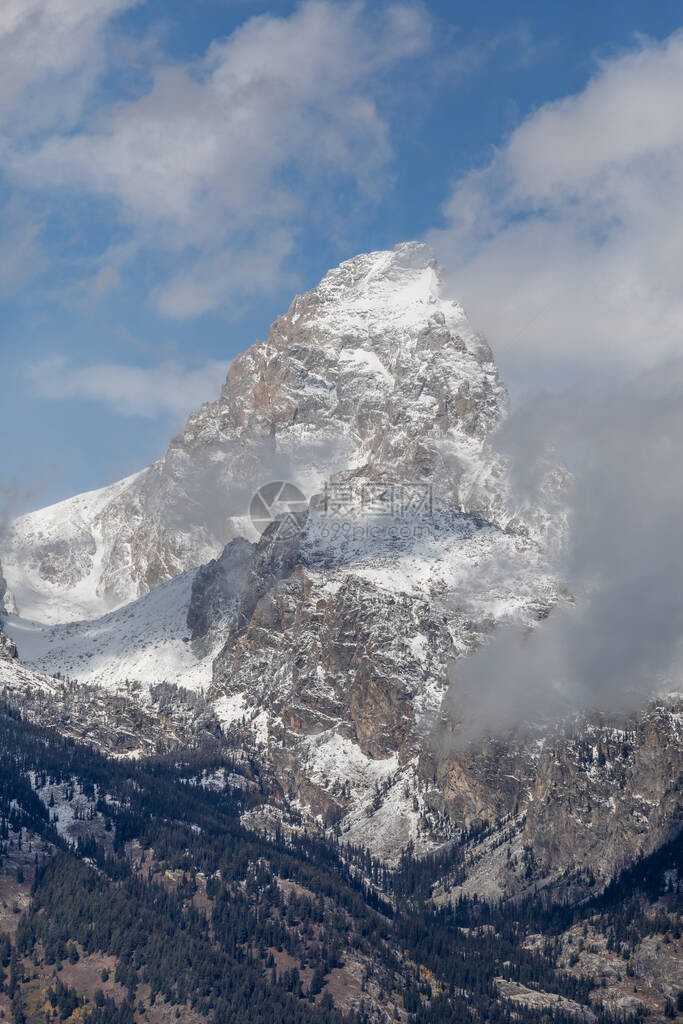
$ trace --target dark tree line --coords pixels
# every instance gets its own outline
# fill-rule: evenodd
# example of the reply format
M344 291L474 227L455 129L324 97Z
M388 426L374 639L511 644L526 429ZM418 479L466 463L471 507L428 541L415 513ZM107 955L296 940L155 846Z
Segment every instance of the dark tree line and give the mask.
M14 947L0 935L0 983L12 998L15 1022L25 1024L20 956L38 957L48 966L93 953L108 954L116 959L115 979L127 992L121 1006L99 992L93 1005L81 1006L86 1024L133 1024L140 985L149 985L152 1000L188 1007L218 1024L309 1024L362 1023L364 1012L342 1016L326 989L331 973L344 965L351 949L363 956L384 988L419 1022L477 1021L575 1024L575 1019L556 1006L536 1011L506 1004L496 991L495 977L557 993L587 1006L597 983L557 969L558 935L574 923L590 920L618 951L632 949L645 934L675 931L681 908L677 879L683 877L680 838L627 871L601 895L579 906L560 906L543 896L497 904L462 898L455 906L436 909L429 899L434 879L458 872L469 836L423 862L407 853L397 871L390 871L361 849L304 835L266 839L242 827L241 813L264 799L264 784L253 764L247 767L255 786L214 791L192 783L204 770L238 769L224 752L182 754L138 763L111 761L52 732L26 724L10 708L0 707L0 840L6 843L23 828L51 843L55 854L37 867L31 906L19 923ZM74 779L96 807L105 835L91 833L73 848L58 836L31 783L31 772L38 786L74 788ZM80 1006L78 993L59 983L51 990L49 1000L64 1021ZM154 855L138 863L128 853L131 840ZM542 949L526 949L526 936L540 932L547 937ZM597 1003L597 1024L617 1024ZM277 968L279 954L287 954L299 967ZM663 909L653 916L647 906L663 896Z

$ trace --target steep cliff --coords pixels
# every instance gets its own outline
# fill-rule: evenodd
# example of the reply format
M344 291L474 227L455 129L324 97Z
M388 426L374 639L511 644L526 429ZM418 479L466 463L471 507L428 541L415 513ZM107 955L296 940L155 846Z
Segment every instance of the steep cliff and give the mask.
M18 656L16 646L13 642L6 634L4 630L4 620L6 615L5 598L7 591L7 585L3 573L1 563L0 566L0 659L7 660L14 659Z
M165 580L218 556L227 542L237 536L256 537L247 514L252 493L269 479L291 479L310 497L338 472L366 479L440 480L445 499L465 509L477 508L493 468L485 454L487 435L502 413L506 397L486 342L471 329L461 306L440 296L440 273L427 246L408 242L392 251L359 256L330 271L315 289L295 299L288 312L273 324L266 342L258 342L233 361L220 397L190 417L183 433L172 441L164 457L145 471L102 490L17 519L3 548L8 579L22 615L47 622L94 617L141 595Z

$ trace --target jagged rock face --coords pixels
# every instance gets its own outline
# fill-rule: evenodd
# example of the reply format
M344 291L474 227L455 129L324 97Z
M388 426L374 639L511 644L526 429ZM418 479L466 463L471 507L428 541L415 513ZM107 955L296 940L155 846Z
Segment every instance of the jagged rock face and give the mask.
M508 533L476 516L443 509L430 520L430 534L376 539L361 527L375 524L373 517L357 516L353 523L356 534L333 542L335 518L315 508L297 533L283 540L274 524L254 547L237 601L231 588L231 549L196 577L188 621L212 628L203 611L224 588L230 591L230 621L224 647L215 660L209 697L226 729L246 722L247 733L256 736L288 795L349 834L349 840L371 843L376 851L393 859L407 842L417 839L421 812L431 812L423 797L432 771L423 756L441 714L452 661L483 641L503 609L512 610L531 623L542 617L556 599L553 581L544 575L537 546L527 538ZM383 787L395 811L366 834L374 812L365 812L376 800L375 786ZM443 832L447 836L477 815L450 804ZM422 838L426 847L435 841L437 831L425 824ZM497 806L507 814L504 796L510 787L498 785ZM349 776L357 774L352 793L348 791Z
M25 615L51 621L66 608L72 618L92 617L136 597L182 571L217 557L231 538L250 534L247 512L252 491L270 479L293 479L310 497L335 473L352 474L355 478L428 480L438 482L446 501L469 510L477 506L482 484L491 468L484 453L488 433L500 417L506 397L486 342L471 330L461 306L440 297L439 271L429 250L419 243L406 243L395 250L359 256L330 271L315 289L295 299L288 312L274 323L266 343L257 343L233 361L220 397L189 418L184 433L172 441L164 458L147 470L114 486L17 520L6 550L11 585ZM59 611L45 608L45 597L59 593Z
M456 565L462 570L469 560L492 560L513 545L507 535L476 518L457 514L443 524L431 551L411 541L373 550L369 544L335 548L319 544L326 518L313 514L304 531L285 543L271 533L255 547L225 645L213 665L213 694L245 694L248 703L268 711L279 739L288 744L295 736L318 734L333 728L358 744L363 752L373 758L389 757L400 750L402 761L415 753L426 731L431 729L447 686L449 661L482 639L488 627L486 608L478 622L468 610L449 607L444 600L447 583L456 584ZM230 568L228 559L197 578L188 622L196 620L202 586L211 594L220 587L220 575ZM540 600L540 590L514 596L532 619L536 613L531 595ZM432 575L431 587L421 590L419 576ZM533 572L533 550L529 545L527 570ZM413 557L415 579L404 565ZM512 601L515 584L509 581L507 599Z
M533 543L500 530L477 517L455 514L436 528L431 548L412 542L376 549L367 543L322 545L325 517L314 510L301 532L283 542L272 527L253 549L238 599L230 595L230 621L225 645L215 661L209 697L226 729L236 725L261 743L261 753L290 797L355 842L364 842L391 862L409 840L423 850L472 826L493 829L493 837L473 859L468 891L497 896L552 883L564 874L578 871L604 882L641 853L651 852L681 824L682 717L680 700L673 698L621 719L588 714L556 726L521 728L501 737L484 737L460 749L452 720L442 729L450 662L483 642L514 593L520 603L515 611L537 627L557 596L537 565ZM225 563L216 562L197 579L193 600L221 589L215 577L230 567L227 549ZM509 572L513 544L518 575L505 594L486 569L486 556ZM464 569L471 557L486 583L488 600L476 600L472 577ZM451 600L459 577L466 580L470 605Z
M526 820L525 833L539 863L548 871L560 865L590 868L598 879L606 881L639 856L651 853L679 829L683 812L683 702L672 698L661 704L648 706L642 714L620 719L588 714L573 733L563 737L543 751L537 769Z
M10 660L18 658L16 644L3 632L0 626L0 659L5 660Z
M204 649L210 644L215 632L229 627L236 618L240 602L240 597L251 565L254 546L242 538L235 538L224 550L220 557L199 568L193 582L191 599L187 617L187 624L193 640Z
M594 883L603 884L640 856L651 853L677 833L683 821L683 700L680 695L669 695L650 702L640 710L624 716L587 711L550 727L521 730L504 738L483 740L465 750L425 750L420 765L428 787L426 800L435 811L470 825L488 826L491 834L472 851L465 884L454 889L493 898L565 880L561 898L567 894L566 877L575 874L575 895L587 892Z
M538 757L534 748L538 737L533 731L526 734L512 731L504 738L485 735L465 750L454 750L443 733L434 734L421 752L419 769L427 787L427 802L432 808L468 829L480 825L491 826L510 815L517 815L525 810L536 777Z
M222 742L222 730L213 711L200 695L163 683L152 687L144 694L138 685L132 684L115 694L98 687L60 680L29 670L16 659L10 661L0 658L0 697L19 709L27 720L58 731L63 735L117 757L135 757L162 754L175 749L203 748L210 749Z
M389 758L397 751L406 758L418 741L419 725L429 711L436 713L440 702L438 696L426 707L427 688L441 695L446 684L445 669L451 647L445 621L437 622L427 602L416 602L404 596L393 596L350 576L334 588L327 588L322 577L297 565L290 576L273 587L257 602L246 626L234 632L214 664L214 693L248 693L248 700L269 712L272 738L288 746L301 736L316 735L332 729L356 743L368 758ZM415 634L426 637L429 648L425 658L418 660L410 646ZM415 701L422 705L420 715L415 715Z
M5 596L7 592L7 586L6 581L3 574L2 566L0 562L0 617L6 613L5 603Z
M5 579L3 575L1 563L0 565L0 659L5 660L9 660L17 658L17 650L15 645L9 637L3 632L3 619L6 611L5 604L5 596L7 592L7 587Z

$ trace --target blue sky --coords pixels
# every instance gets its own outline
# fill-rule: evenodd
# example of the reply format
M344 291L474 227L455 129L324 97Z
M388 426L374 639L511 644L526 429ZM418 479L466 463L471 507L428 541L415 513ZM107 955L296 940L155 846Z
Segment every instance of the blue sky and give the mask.
M0 12L0 336L5 444L0 469L6 511L26 510L114 480L158 458L191 409L215 395L231 357L265 333L274 317L342 258L411 238L429 239L449 273L449 286L498 350L547 304L548 308L500 357L500 368L513 393L647 371L676 355L683 309L678 269L683 248L680 187L683 163L681 8L679 3L398 3L135 2L131 0L7 0Z

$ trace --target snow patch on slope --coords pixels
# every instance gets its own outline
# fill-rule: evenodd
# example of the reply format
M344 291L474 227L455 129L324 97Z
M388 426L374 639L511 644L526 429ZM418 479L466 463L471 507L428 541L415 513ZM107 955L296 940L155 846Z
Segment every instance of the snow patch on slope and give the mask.
M340 358L343 362L350 363L360 372L365 372L377 377L388 386L393 387L395 380L392 374L388 371L379 358L376 353L360 349L353 349L351 350L343 350L340 354Z
M191 570L160 586L135 602L95 620L48 625L15 616L8 617L6 628L17 646L21 660L36 671L52 675L58 673L114 691L127 680L137 680L148 686L166 681L195 691L205 687L210 681L213 650L198 658L189 640L186 618L196 570Z
M98 583L108 548L99 516L107 507L135 485L147 471L143 470L111 485L70 498L40 510L22 516L14 520L3 543L3 571L17 611L24 617L47 623L55 623L90 618L103 613L103 598L98 592ZM132 586L127 601L135 596Z

